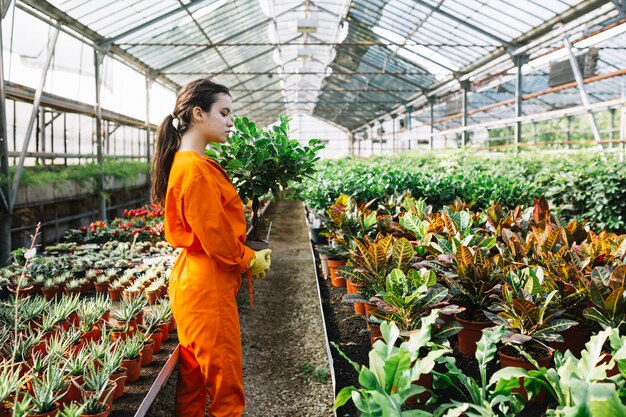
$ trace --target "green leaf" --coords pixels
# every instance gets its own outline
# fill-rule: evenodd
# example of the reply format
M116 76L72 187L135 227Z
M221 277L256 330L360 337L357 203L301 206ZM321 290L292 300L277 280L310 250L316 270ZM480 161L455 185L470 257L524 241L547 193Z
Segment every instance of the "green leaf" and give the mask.
M338 408L346 404L349 399L350 401L352 394L352 392L356 390L356 388L352 386L347 386L343 388L342 388L335 398L334 407L334 411L337 411Z
M230 161L229 160L227 167L234 170L236 169L241 169L239 168L243 167L243 163L241 161L234 159Z

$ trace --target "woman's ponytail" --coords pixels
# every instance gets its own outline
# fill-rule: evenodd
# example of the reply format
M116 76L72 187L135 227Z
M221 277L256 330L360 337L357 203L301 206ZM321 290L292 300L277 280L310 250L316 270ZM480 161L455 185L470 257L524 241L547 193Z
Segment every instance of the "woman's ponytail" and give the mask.
M230 95L228 88L222 85L215 83L208 79L200 79L189 83L178 92L174 112L166 117L157 129L155 148L152 163L152 196L153 202L164 206L170 172L175 155L180 145L181 136L188 130L192 123L191 116L194 107L199 107L208 113L220 94Z
M178 119L174 119L173 115L167 115L157 129L156 134L155 149L153 157L151 170L152 180L152 198L153 202L164 206L170 170L174 159L174 156L180 144L180 135L174 124Z

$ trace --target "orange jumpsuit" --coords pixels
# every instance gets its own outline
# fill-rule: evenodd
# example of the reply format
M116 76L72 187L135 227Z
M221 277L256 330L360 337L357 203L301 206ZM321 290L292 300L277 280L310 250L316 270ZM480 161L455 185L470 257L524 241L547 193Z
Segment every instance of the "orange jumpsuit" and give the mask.
M242 416L244 405L240 331L236 297L241 281L241 273L245 272L255 252L244 245L246 228L242 202L225 171L215 162L192 151L176 152L170 173L165 203L165 237L170 244L183 250L172 269L169 286L169 294L173 313L178 326L178 335L180 343L179 372L176 395L175 415L188 417L205 416L206 400L210 397L209 416Z

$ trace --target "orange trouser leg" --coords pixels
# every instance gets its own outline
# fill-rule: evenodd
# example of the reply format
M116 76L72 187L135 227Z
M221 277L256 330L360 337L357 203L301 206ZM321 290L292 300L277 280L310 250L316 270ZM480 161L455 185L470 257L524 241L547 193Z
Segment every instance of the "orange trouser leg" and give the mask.
M208 392L205 387L204 380L200 367L194 356L193 351L188 348L181 345L179 349L179 371L176 389L175 415L179 417L204 417L206 413L206 405L208 396Z
M170 281L170 293L172 309L176 320L181 348L179 372L179 382L177 386L176 415L188 417L204 416L204 406L207 393L210 399L209 415L213 417L241 417L245 404L243 388L240 330L235 294L240 282L238 275L219 274L209 257L193 255L185 255L173 269Z

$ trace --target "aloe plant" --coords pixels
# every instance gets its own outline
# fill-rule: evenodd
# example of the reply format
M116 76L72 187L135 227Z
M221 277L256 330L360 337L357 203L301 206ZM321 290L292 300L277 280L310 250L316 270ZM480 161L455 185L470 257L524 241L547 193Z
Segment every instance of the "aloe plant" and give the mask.
M57 408L55 403L64 396L68 388L68 383L61 377L65 369L57 360L51 360L43 373L41 373L39 378L35 377L30 379L32 390L32 401L34 406L33 411L40 414L49 412Z
M334 344L339 353L352 365L359 374L360 389L352 386L345 387L339 392L335 400L335 411L351 399L363 417L385 416L412 417L429 417L431 413L420 410L403 411L402 406L411 397L426 392L424 387L414 384L422 375L433 372L434 365L450 352L450 348L434 347L431 341L431 329L437 318L438 313L435 309L429 316L422 318L419 330L411 334L410 338L398 347L394 346L400 335L400 331L394 323L384 322L380 325L383 340L377 340L369 354L369 366L361 365L351 360ZM419 357L419 352L425 348L429 350L425 357Z
M2 361L0 364L0 405L19 389L25 382L25 375L21 375L22 366L26 366L22 364L16 365L7 361Z

